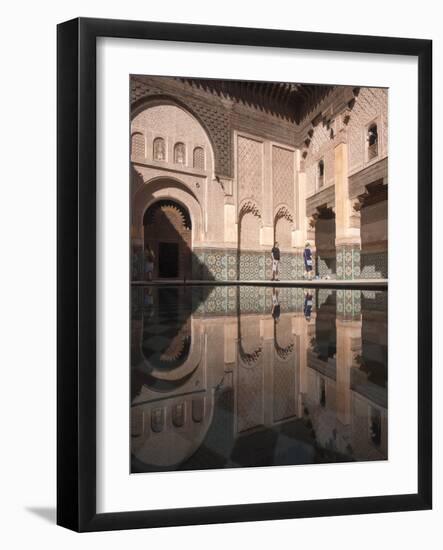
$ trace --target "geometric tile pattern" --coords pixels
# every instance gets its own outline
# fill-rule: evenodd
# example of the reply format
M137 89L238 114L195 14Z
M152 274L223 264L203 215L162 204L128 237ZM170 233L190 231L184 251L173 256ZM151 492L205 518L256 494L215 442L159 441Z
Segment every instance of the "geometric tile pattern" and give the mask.
M336 291L336 305L337 319L344 320L359 320L361 313L361 290L340 289Z
M216 282L224 280L236 280L239 267L240 280L271 280L272 262L270 252L244 250L238 253L236 249L207 248L209 249L194 249L192 253L192 280L212 280ZM317 274L322 278L326 275L340 279L354 279L387 278L388 270L388 252L372 253L362 253L358 245L344 245L337 247L335 257L324 257L317 256ZM302 252L287 253L282 252L279 270L279 280L291 280L304 279L304 264ZM143 250L141 245L134 245L132 249L131 266L131 276L134 281L142 280L144 276Z
M317 292L318 296L317 301L317 308L319 308L327 301L328 297L333 295L334 291L331 289L319 288Z
M141 133L137 132L132 135L131 142L131 154L133 158L145 158L145 142L144 137Z
M362 306L364 310L376 311L380 311L387 312L388 302L388 292L370 291L362 291Z
M365 279L370 278L388 278L388 255L387 251L385 252L370 253L362 252L361 255L361 278Z
M225 280L236 280L238 270L240 276L240 280L271 280L272 263L271 254L267 252L248 250L244 250L238 253L235 249L225 249L199 249L193 251L193 270L192 277L195 281L197 279L210 280L218 281ZM302 253L282 253L280 263L279 276L280 280L295 280L303 277L304 267ZM204 265L206 270L202 273L201 266Z
M209 316L213 315L217 316L222 315L236 315L239 309L244 314L260 313L269 314L272 309L272 289L268 287L226 287L225 286L208 288L204 301L196 292L195 297L196 306L193 309L195 315ZM280 288L278 292L278 301L281 307L281 312L299 312L303 311L305 299L304 289L300 288Z
M336 247L336 274L338 279L345 279L347 280L360 278L360 248L358 244L352 245L341 245Z
M252 252L246 251L240 253L240 260L239 279L247 281L256 279L263 280L265 279L265 255L260 252Z
M317 268L319 277L322 278L328 276L332 278L335 274L336 268L336 260L334 256L330 256L320 255L317 250Z

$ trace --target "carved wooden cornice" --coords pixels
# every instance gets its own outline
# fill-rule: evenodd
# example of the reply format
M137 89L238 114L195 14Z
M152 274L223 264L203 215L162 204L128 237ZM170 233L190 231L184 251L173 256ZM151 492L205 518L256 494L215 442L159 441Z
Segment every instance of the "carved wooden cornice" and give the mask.
M381 181L384 185L388 185L388 160L386 157L377 162L370 165L349 177L349 195L351 199L359 197L367 192L367 186L372 184L372 183Z
M318 219L332 219L335 215L335 207L328 207L325 205L321 205L323 206L318 207L314 213L310 216L308 221L310 229L315 229Z
M358 196L357 199L361 206L366 206L377 203L382 201L387 200L388 192L388 188L383 182L383 180L378 180L366 186L365 192Z
M335 208L335 185L325 187L318 192L310 197L306 201L306 215L309 217L316 213L319 208L324 207L331 208Z

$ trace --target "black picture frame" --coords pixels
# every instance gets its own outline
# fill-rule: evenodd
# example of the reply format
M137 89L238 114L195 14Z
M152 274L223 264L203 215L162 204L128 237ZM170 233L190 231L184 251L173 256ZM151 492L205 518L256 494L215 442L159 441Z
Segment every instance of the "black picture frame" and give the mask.
M79 532L294 518L431 509L432 503L432 232L432 41L428 40L211 26L149 22L79 18L58 25L57 165L58 196L57 205L58 257L57 324L57 424L57 524ZM131 38L218 44L240 45L415 56L418 60L418 314L418 490L416 494L235 505L97 514L96 509L96 162L96 42L97 37Z

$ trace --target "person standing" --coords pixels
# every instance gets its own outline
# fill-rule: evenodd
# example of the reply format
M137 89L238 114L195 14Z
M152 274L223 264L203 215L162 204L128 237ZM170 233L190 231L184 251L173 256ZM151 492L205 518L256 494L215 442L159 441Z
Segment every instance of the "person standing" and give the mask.
M312 291L308 289L305 293L304 306L304 313L305 319L309 322L311 319L313 303L313 296Z
M152 281L154 269L154 264L155 256L153 251L150 245L146 245L145 252L145 270L148 281Z
M278 242L275 242L271 252L272 258L272 281L276 280L278 281L280 257L280 253L279 244Z
M313 274L313 262L312 251L310 247L310 243L308 241L305 246L304 252L303 254L305 269L305 276L309 279L311 279Z
M271 314L273 318L275 323L279 323L281 309L278 297L278 291L274 287L272 291L272 309Z

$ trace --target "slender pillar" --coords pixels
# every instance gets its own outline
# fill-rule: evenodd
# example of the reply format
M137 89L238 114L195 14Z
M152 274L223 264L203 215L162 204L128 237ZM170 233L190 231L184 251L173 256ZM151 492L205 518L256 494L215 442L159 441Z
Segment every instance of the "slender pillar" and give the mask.
M337 418L342 424L347 425L351 423L351 371L354 361L354 357L357 351L358 346L361 345L361 330L362 326L361 319L352 321L344 321L337 318L336 322L337 340L336 365L336 404Z
M292 318L292 329L296 342L296 346L297 362L299 370L299 394L307 394L307 363L308 341L308 329L309 323L302 313ZM311 319L310 323L315 323L315 319Z
M238 330L238 319L232 318L228 318L228 320L224 325L224 355L225 371L228 365L232 367L235 363L237 355L237 350L238 344L237 340Z
M263 416L264 420L264 425L269 427L273 425L273 409L272 407L273 401L270 397L273 391L274 347L274 320L271 318L260 319L260 334L263 344L263 366L264 370L263 377L264 390L267 397L263 400L264 408Z
M260 244L268 247L273 245L274 237L273 217L274 219L273 205L272 168L272 147L270 141L265 141L263 148L263 156L264 154L263 167L262 196L262 210L261 214L262 218L262 224L260 238Z
M236 212L235 205L231 197L227 197L229 198L225 198L224 211L224 239L226 243L237 244L238 234L238 228L236 216Z
M304 247L307 240L308 221L306 213L306 173L299 169L296 174L295 190L294 194L295 198L294 213L295 211L294 228L292 239L292 245L295 249L296 255L296 278L302 278L304 273L303 252ZM297 154L297 165L300 166L299 158L300 156L300 151L297 151L296 156Z
M335 159L334 167L335 185L336 245L336 273L338 279L352 279L360 277L360 254L361 244L360 231L359 227L355 227L355 222L351 219L354 214L351 202L349 198L348 159L348 147L345 137L345 131L335 148Z

